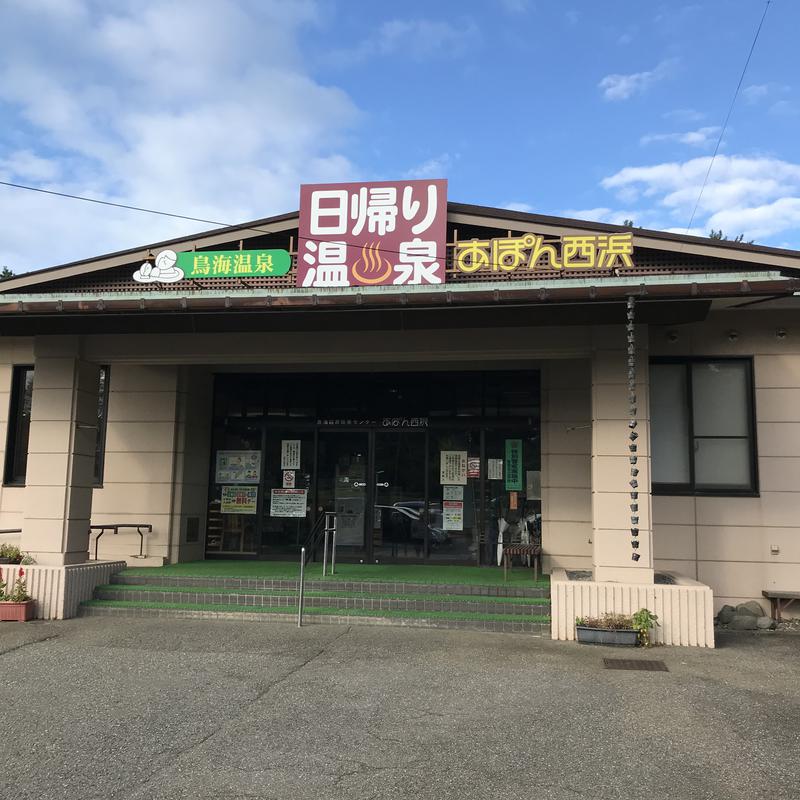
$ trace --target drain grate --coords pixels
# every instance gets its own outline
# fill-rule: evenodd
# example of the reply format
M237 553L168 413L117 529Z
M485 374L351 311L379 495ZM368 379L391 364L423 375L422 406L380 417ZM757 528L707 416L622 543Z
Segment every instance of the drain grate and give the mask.
M603 658L604 668L609 669L624 670L657 671L667 672L669 671L666 665L663 661L656 660L634 659L617 659Z

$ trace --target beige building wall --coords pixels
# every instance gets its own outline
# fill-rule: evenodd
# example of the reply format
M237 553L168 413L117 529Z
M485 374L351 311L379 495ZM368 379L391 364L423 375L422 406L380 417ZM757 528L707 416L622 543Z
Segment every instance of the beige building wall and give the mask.
M657 496L653 498L655 567L676 570L713 587L716 607L757 599L767 610L768 604L760 594L765 589L797 591L800 587L800 333L796 313L768 311L715 312L705 322L694 325L652 328L650 342L653 356L754 356L756 430L760 492L758 497L673 497Z

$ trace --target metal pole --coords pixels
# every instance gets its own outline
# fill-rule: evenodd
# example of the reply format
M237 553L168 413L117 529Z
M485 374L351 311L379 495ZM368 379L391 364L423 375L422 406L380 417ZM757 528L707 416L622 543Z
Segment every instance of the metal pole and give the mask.
M337 525L336 518L334 515L333 520L332 547L331 560L331 575L335 574L336 547L337 529Z
M305 556L306 550L304 546L301 549L300 573L298 593L298 618L297 623L298 627L302 627L302 620L304 600L304 578Z
M322 576L325 577L327 573L328 548L329 542L329 537L328 518L327 513L325 519L324 539L323 562L323 569Z

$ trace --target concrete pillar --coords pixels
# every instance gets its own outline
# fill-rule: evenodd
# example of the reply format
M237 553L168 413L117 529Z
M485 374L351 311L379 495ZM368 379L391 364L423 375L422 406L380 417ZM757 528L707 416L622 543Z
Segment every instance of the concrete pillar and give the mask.
M34 380L21 547L32 555L39 565L64 565L87 561L94 474L100 366L80 359L80 337L37 337L34 349Z
M592 420L592 558L595 581L605 581L652 584L654 580L652 548L647 328L637 325L636 389L637 401L636 454L629 451L630 441L626 337L623 315L618 325L598 327L593 332L591 408ZM638 504L639 549L631 548L631 503ZM637 489L630 486L632 465L639 469ZM630 464L630 455L637 455L637 465ZM631 498L631 491L638 491L638 499ZM633 552L639 555L639 561L632 560Z

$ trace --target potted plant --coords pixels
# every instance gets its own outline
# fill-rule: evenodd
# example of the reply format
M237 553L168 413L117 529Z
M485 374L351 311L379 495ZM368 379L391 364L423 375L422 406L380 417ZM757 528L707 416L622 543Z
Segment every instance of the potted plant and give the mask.
M576 628L577 640L582 643L588 643L618 646L635 646L639 644L649 647L650 641L649 631L652 627L658 624L657 617L646 609L641 609L633 615L628 615L607 613L598 618L584 618L580 617L576 619Z
M17 564L21 563L23 556L21 550L16 546L5 543L0 545L0 564Z
M11 592L6 592L6 583L0 580L0 621L13 621L24 622L33 618L34 606L34 601L27 592L24 568L20 567Z

